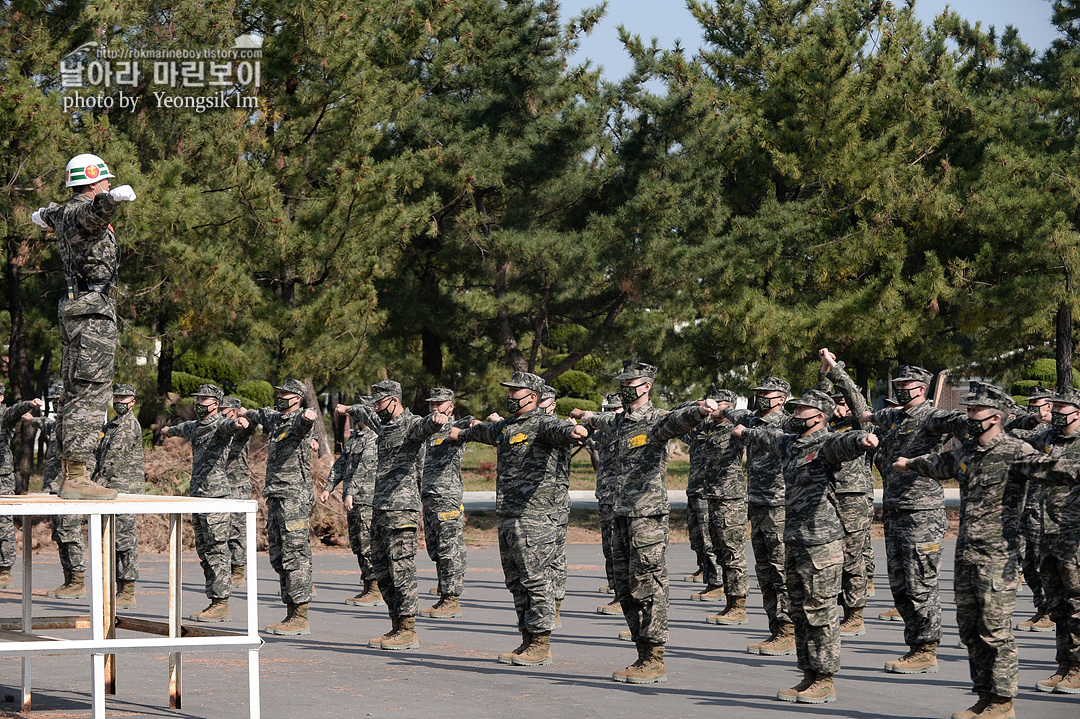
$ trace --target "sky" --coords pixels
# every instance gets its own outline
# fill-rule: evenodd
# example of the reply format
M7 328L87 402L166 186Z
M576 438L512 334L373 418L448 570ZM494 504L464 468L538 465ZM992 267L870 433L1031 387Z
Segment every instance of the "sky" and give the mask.
M695 52L701 42L699 28L682 0L608 0L608 12L590 36L584 38L574 61L581 62L585 57L604 68L604 76L611 81L627 76L632 66L625 49L618 42L617 27L623 24L631 33L640 35L647 45L651 37L657 37L662 48L671 48L676 39L681 39L683 47ZM1037 50L1045 49L1055 37L1055 30L1050 23L1051 6L1048 0L920 0L916 4L916 13L927 25L948 6L971 22L981 21L984 30L993 24L1000 35L1010 23L1019 30L1021 39ZM581 9L599 4L600 0L562 0L563 20L579 13Z

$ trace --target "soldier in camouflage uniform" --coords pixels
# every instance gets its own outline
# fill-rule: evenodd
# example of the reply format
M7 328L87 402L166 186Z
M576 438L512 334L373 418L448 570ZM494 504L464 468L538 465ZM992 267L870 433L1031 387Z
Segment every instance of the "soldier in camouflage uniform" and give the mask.
M1013 463L1035 452L1027 443L1002 431L1006 421L1015 408L1012 398L1000 387L972 381L963 401L967 408L967 435L959 448L909 459L901 456L894 463L895 469L938 480L954 478L960 483L962 501L954 571L959 637L968 650L970 673L979 701L967 711L953 713L953 719L966 719L1015 716L1012 703L1018 688L1018 654L1011 626L1019 580L1020 519L1026 487L1025 478L1013 469Z
M11 445L15 430L24 415L34 409L42 407L43 403L38 397L33 400L15 403L12 407L0 411L0 495L15 495L15 476ZM13 586L11 568L16 558L16 536L12 516L0 516L0 589ZM0 403L4 398L4 387L0 383Z
M133 410L136 392L133 385L118 383L113 386L113 408L117 416L103 427L96 455L96 464L93 476L94 481L112 490L129 494L143 494L145 490L145 469L142 430ZM134 587L139 575L136 518L135 514L117 514L114 521L116 565L116 607L134 608L136 604Z
M551 570L556 611L555 629L561 628L561 607L565 598L568 569L565 547L572 503L569 493L571 461L574 447L562 447L557 454L557 459L554 465L555 479L564 508L559 513L557 523L556 556ZM550 416L557 418L556 390L552 386L545 384L542 388L539 407Z
M228 419L220 411L224 391L212 384L202 384L193 395L197 419L162 429L162 436L184 438L192 444L193 466L188 494L193 497L227 498L232 492L227 471L229 451L238 432L248 430L251 426L246 418ZM231 583L229 539L231 534L232 515L228 513L197 513L192 515L195 544L205 578L205 591L210 603L204 610L191 614L190 619L202 622L222 622L232 620L229 605Z
M306 385L299 380L287 379L276 390L275 406L255 410L240 410L240 414L254 425L261 425L269 441L265 483L263 490L267 508L266 526L270 563L279 576L281 599L288 609L285 619L264 629L271 634L287 636L309 635L308 608L312 593L310 519L314 498L310 466L311 456L309 438L318 416L314 409L302 409L302 402L307 393Z
M614 493L617 477L614 473L613 457L616 448L612 437L603 433L592 433L587 441L596 452L597 464L595 497L598 503L598 519L601 535L602 551L605 558L605 573L608 584L600 588L601 593L614 594L615 583L612 556L612 533L614 525ZM623 409L618 393L605 396L601 408L602 412L622 413ZM621 605L616 598L609 603L597 607L597 613L607 615L622 615ZM630 631L620 632L619 637L631 641Z
M689 445L690 467L687 488L687 528L690 547L695 556L697 567L694 573L686 577L686 581L701 581L707 585L704 591L691 594L691 599L704 602L719 601L724 598L724 590L720 577L720 572L710 534L709 503L704 491L709 478L707 463L710 424L707 419L703 424L680 439Z
M553 418L537 406L545 383L538 375L515 370L510 381L500 384L508 388L506 404L510 417L475 425L463 430L454 427L449 430L449 438L465 442L473 441L495 446L497 450L496 507L500 554L505 583L513 598L522 642L514 651L498 655L499 663L533 666L551 664L550 636L555 624L555 605L552 566L557 554L558 523L566 502L557 484L555 466L562 448L569 447L588 436L586 428Z
M119 245L111 224L122 201L132 201L137 197L128 184L111 189L107 178L114 177L102 160L95 155L83 154L70 159L67 168L66 186L73 189L72 197L63 205L51 204L34 212L32 219L43 229L55 231L69 292L59 302L59 319L62 348L62 370L64 393L58 433L63 467L59 494L63 499L115 499L116 492L90 482L87 462L93 464L99 430L106 420L109 391L113 376L116 339L116 308L119 256Z
M351 430L347 430L347 438L341 454L332 467L319 500L325 503L338 483L342 484L343 503L345 507L350 547L357 559L361 575L362 589L360 593L345 600L348 605L368 607L385 605L375 577L372 561L371 538L374 490L377 465L377 433L362 424L359 414L352 412L349 406L339 405L336 412L340 416L349 415L351 419ZM371 402L371 396L364 396L358 404L368 406Z
M883 472L885 536L888 574L895 607L905 623L904 636L910 650L899 659L885 663L886 671L903 674L934 673L938 671L936 652L941 636L941 609L938 582L943 542L947 526L943 490L940 483L913 473L900 471L891 465L901 456L917 456L937 451L949 434L962 437L966 427L966 412L942 412L926 400L932 376L926 369L914 366L901 366L893 383L894 395L900 406L861 414L860 420L877 425L881 444L876 460Z
M611 677L616 681L639 684L667 682L664 651L668 636L668 577L666 564L669 506L665 484L669 441L690 431L718 407L712 399L669 412L653 407L649 398L657 370L654 366L631 361L617 377L624 409L622 414L573 411L570 416L612 437L617 446L612 461L616 480L612 553L617 596L638 651L638 660L624 669L615 671Z
M796 410L789 424L793 434L771 426L752 428L737 427L732 431L753 447L768 452L781 459L785 486L785 516L786 580L795 635L798 664L804 675L803 681L791 688L779 691L776 698L784 701L817 704L835 701L834 676L840 667L840 637L837 598L841 590L845 531L838 509L837 487L845 481L841 476L845 465L877 446L877 436L857 430L843 433L829 432L827 427L835 405L828 395L816 389L807 389L794 404Z
M794 626L790 618L788 597L785 581L786 574L784 541L785 525L785 490L780 459L771 453L750 445L747 449L746 468L748 483L748 516L751 528L751 541L755 559L755 569L769 625L770 635L766 640L747 646L750 653L774 656L795 654ZM723 414L733 423L751 427L768 426L781 428L790 416L783 408L789 397L790 385L785 379L765 376L754 390L755 394L753 411L730 409Z
M248 455L251 439L256 429L255 424L247 423L245 427L239 428L233 436L227 456L226 469L230 489L229 497L233 499L250 500L252 496L252 489ZM245 580L247 556L246 547L246 515L242 513L231 513L228 542L231 560L231 587L245 587ZM222 400L220 410L226 419L233 420L240 419L239 410L242 406L239 398L229 396Z
M865 456L860 456L843 465L837 476L836 495L837 507L845 533L843 550L844 561L840 602L845 614L840 626L841 637L861 636L866 633L863 612L866 604L868 575L872 577L866 566L866 555L870 542L870 534L873 516L873 482L870 464ZM863 431L864 427L859 419L869 408L860 390L835 357L826 347L818 351L822 361L817 389L827 392L838 389L839 398L830 397L837 403L828 427L831 432Z
M391 631L368 641L369 647L390 650L419 649L415 625L418 603L415 557L418 547L418 530L421 517L420 481L428 439L444 428L451 418L437 412L419 418L402 405L400 383L385 379L371 387L372 406L354 405L364 425L377 430L377 465L374 489L372 527L372 563L376 580L387 606L392 625Z
M449 425L428 439L421 481L421 495L426 549L429 557L436 564L439 600L433 607L422 610L421 615L432 618L453 618L462 616L460 603L466 568L466 550L464 538L465 522L461 465L466 443L449 439ZM454 392L446 388L434 388L427 399L429 412L454 417ZM475 421L471 415L454 421L451 426L464 430Z

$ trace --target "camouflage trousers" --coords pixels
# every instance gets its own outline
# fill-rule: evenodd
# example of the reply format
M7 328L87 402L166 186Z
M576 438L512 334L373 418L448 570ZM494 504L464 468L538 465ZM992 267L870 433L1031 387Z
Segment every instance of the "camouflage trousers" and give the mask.
M313 497L309 495L296 497L267 497L267 536L270 564L279 576L280 598L286 604L309 604L312 593L312 559L310 537L310 516L313 505Z
M910 510L891 508L885 510L885 534L888 576L895 606L905 622L905 642L910 646L941 641L941 608L938 582L942 552L942 545L947 525L944 508L932 510Z
M599 504L598 515L601 537L602 552L605 559L605 574L607 581L607 586L614 590L615 584L612 556L612 534L614 526L614 506L609 504Z
M1040 570L1047 603L1047 613L1056 623L1056 660L1060 665L1080 666L1080 539L1075 535L1044 535Z
M717 573L714 580L706 580L711 583L724 586L726 595L730 597L747 597L749 588L748 567L745 552L747 513L747 502L743 499L708 498L707 528Z
M62 298L59 305L59 320L62 350L62 364L63 392L57 435L62 458L80 462L91 462L97 447L100 429L106 420L111 394L117 336L115 301L101 293L88 292L75 299Z
M755 571L762 594L764 608L767 614L770 632L777 633L783 625L791 623L788 594L785 581L786 573L786 556L784 538L786 511L785 506L772 506L752 504L748 506L748 515L751 527L751 541L755 559Z
M9 568L15 563L17 552L16 536L13 517L9 515L0 515L0 567ZM14 474L0 475L0 495L15 495L15 479Z
M460 596L463 590L464 579L466 570L466 551L463 533L465 524L464 506L448 507L433 503L425 506L423 511L425 543L428 556L435 563L438 580L438 591L441 596Z
M550 577L557 552L558 514L515 517L498 517L499 549L505 584L512 595L517 617L518 631L535 633L552 631L555 624L555 610L554 587Z
M231 567L245 567L247 559L246 552L246 513L230 513L228 544ZM245 484L231 485L229 497L232 499L251 500L251 488L250 483Z
M968 650L970 675L975 693L992 693L1007 697L1015 697L1018 692L1018 655L1012 627L1012 619L1016 604L1019 570L1015 563L1004 564L976 565L957 562L954 570L957 619L960 638Z
M77 515L57 515L52 517L52 529L51 534L53 541L57 543L60 562L66 573L85 573L85 540L83 532L83 516Z
M569 509L567 508L564 512L560 512L557 520L556 553L555 559L552 564L551 578L554 599L560 602L565 599L568 568L565 548L569 521Z
M837 601L841 588L843 565L843 540L837 540L823 545L805 546L790 544L786 545L786 578L791 616L794 626L798 668L833 675L839 670L841 645Z
M1045 611L1047 604L1039 569L1040 565L1040 549L1042 533L1041 518L1024 515L1022 522L1022 540L1021 556L1023 577L1032 592L1034 605L1038 611Z
M357 559L361 575L361 582L374 581L374 571L372 565L372 532L373 510L371 505L365 505L354 503L353 508L346 513L350 548Z
M843 554L844 558L840 598L840 605L848 609L864 608L866 604L867 581L869 574L866 565L866 553L870 543L870 532L873 509L872 499L867 494L837 494L837 509L845 534L843 541Z
M415 559L418 548L419 512L414 510L384 510L374 509L372 524L372 559L373 573L391 617L416 616L418 612L418 594Z
M621 604L624 616L634 641L644 641L654 644L666 644L669 636L668 627L669 590L666 555L669 539L668 514L643 517L615 516L613 536L613 560L616 598Z
M231 586L231 560L229 543L233 515L228 513L205 513L192 515L196 551L199 557L204 576L206 596L212 600L229 598Z
M136 514L116 514L114 522L115 559L115 581L135 582L139 577L139 561L136 522Z
M695 556L697 570L703 573L703 579L709 584L715 584L718 574L718 570L715 559L712 555L712 548L709 536L708 507L708 500L700 494L687 495L687 529L690 548Z

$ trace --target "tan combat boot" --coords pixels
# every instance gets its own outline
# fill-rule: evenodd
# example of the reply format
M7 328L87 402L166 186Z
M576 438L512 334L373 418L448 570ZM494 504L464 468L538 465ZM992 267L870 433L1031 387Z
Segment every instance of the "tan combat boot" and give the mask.
M797 695L801 692L809 688L814 682L817 676L815 671L803 669L803 679L792 688L780 690L777 694L777 699L782 701L791 702L797 702Z
M975 715L974 719L1015 719L1015 712L1013 702L1011 698L992 694L988 703L979 714Z
M795 654L794 624L787 623L782 625L771 637L763 642L748 646L748 652L761 655L774 656L782 656Z
M721 613L707 616L706 621L714 624L732 626L748 624L748 617L746 609L746 597L732 597L728 596L726 609Z
M836 700L836 696L833 676L829 674L817 674L815 679L811 686L797 694L797 703L819 704L833 702Z
M839 629L841 637L849 637L862 636L866 634L866 630L863 615L863 609L859 608L851 609L845 608L845 615L840 625Z
M373 580L369 580L365 582L364 589L361 593L353 597L346 599L346 603L351 605L368 607L379 606L386 606L377 583Z
M11 567L0 567L0 589L7 589L13 587L14 584L11 572Z
M521 666L533 666L546 665L552 662L550 647L551 631L532 633L530 644L522 651L512 656L510 663Z
M82 462L64 460L59 490L58 494L62 499L99 501L116 499L118 492L113 489L109 489L94 482L86 476L86 463Z
M1035 686L1036 690L1049 693L1054 691L1055 688L1069 671L1069 667L1064 664L1059 664L1058 668L1055 673L1048 678L1038 681Z
M137 607L135 595L135 581L118 580L117 584L117 588L114 606L118 608L133 608Z
M938 664L936 655L937 641L913 646L908 653L896 660L886 662L885 671L903 674L938 673Z
M1054 688L1054 693L1076 694L1080 694L1080 665L1074 665L1063 678Z
M621 604L618 600L614 600L608 604L599 606L598 606L596 610L598 614L607 615L617 615L621 616L623 614Z
M665 646L642 641L638 643L639 660L625 669L613 672L612 678L617 681L633 684L641 684L662 683L667 681L666 672L663 659Z
M202 611L190 615L189 619L200 622L213 623L231 621L231 614L227 597L224 599L212 599L210 604Z
M463 616L460 605L459 598L455 596L446 595L441 597L439 601L432 607L421 611L421 615L429 618L442 619L462 617Z
M68 583L46 594L57 599L74 600L86 598L87 594L84 582L84 573L80 572L72 572Z
M72 574L70 570L63 568L64 580L62 585L45 593L45 596L55 598L57 597L57 593L66 588L71 584L71 580Z
M399 625L399 619L396 615L391 615L392 628L387 632L379 637L373 638L368 641L368 646L371 648L381 648L383 641L389 638L398 631Z
M902 622L903 618L895 607L894 607L886 612L879 614L878 617L880 620L891 621L898 621Z
M522 631L522 643L515 649L508 653L503 653L498 655L498 662L505 664L512 664L513 657L526 650L531 645L531 633L527 631Z
M707 602L712 602L721 601L725 596L725 591L722 585L708 585L703 592L691 594L691 599L696 601Z
M614 594L615 592L612 587L608 585L604 585L599 588L599 592L603 594Z
M685 581L693 583L703 583L704 571L701 567L692 574L684 576Z
M380 648L384 650L397 650L418 649L420 646L415 628L415 617L411 616L401 616L398 620L398 629L387 637L383 637Z
M979 694L979 700L972 706L966 710L951 714L951 719L973 719L979 715L989 704L992 698L992 694L983 692Z
M232 566L230 583L232 587L244 587L246 584L246 568L243 566Z
M631 630L623 630L625 631L620 631L618 635L618 639L624 641L634 641Z
M288 604L286 618L281 622L267 627L266 631L272 634L286 636L310 635L308 616L308 604Z
M866 598L872 598L876 597L876 591L873 578L868 578L866 585Z
M555 622L554 626L557 630L562 628L561 615L561 610L562 600L555 600Z

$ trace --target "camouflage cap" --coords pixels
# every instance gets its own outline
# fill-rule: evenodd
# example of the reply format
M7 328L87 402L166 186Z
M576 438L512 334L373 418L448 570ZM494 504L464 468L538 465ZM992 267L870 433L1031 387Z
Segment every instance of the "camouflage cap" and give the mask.
M307 393L307 388L304 382L294 379L285 379L279 386L275 386L275 390L277 390L297 395L301 397L306 397Z
M623 380L639 378L655 379L657 367L649 364L636 361L628 361L624 363L622 372L614 377L615 380Z
M1052 399L1056 393L1052 390L1039 385L1037 385L1030 390L1027 400L1029 402L1045 399Z
M835 403L826 393L816 389L806 388L799 399L789 402L795 406L805 406L814 408L820 410L829 418L835 409Z
M613 410L623 407L620 395L617 393L611 394L605 395L602 404L602 410Z
M63 393L63 384L60 382L53 382L49 387L47 393L47 399L59 399Z
M382 398L394 396L400 397L402 393L401 384L396 381L387 379L379 382L371 386L371 397L374 402L382 399Z
M430 390L429 395L425 401L430 402L436 402L440 403L454 400L454 393L453 389L435 387Z
M535 374L521 371L514 371L509 381L500 383L504 387L528 389L537 393L541 393L545 384L542 378Z
M1015 402L1009 394L1001 387L984 382L972 381L969 385L969 392L962 397L961 404L971 406L986 406L1008 414L1014 412L1016 408Z
M726 403L736 404L738 398L735 392L725 389L720 388L713 386L708 393L708 398L718 402L728 402Z
M221 408L226 409L238 409L242 407L242 403L239 398L232 396L226 396L221 401Z
M772 376L766 376L761 380L759 385L751 389L756 392L782 392L786 395L790 395L790 383L781 378Z
M223 390L219 387L213 384L200 384L196 392L191 395L193 397L208 397L216 399L220 403L224 396Z
M1053 403L1070 404L1079 408L1080 408L1080 391L1072 387L1067 387L1053 394Z
M546 384L542 388L540 394L540 400L554 399L558 395L554 387Z
M114 383L112 390L112 394L115 396L136 396L136 391L133 385L125 383Z
M918 366L908 365L901 365L898 370L897 375L892 381L894 383L914 381L929 386L934 376L927 370Z

